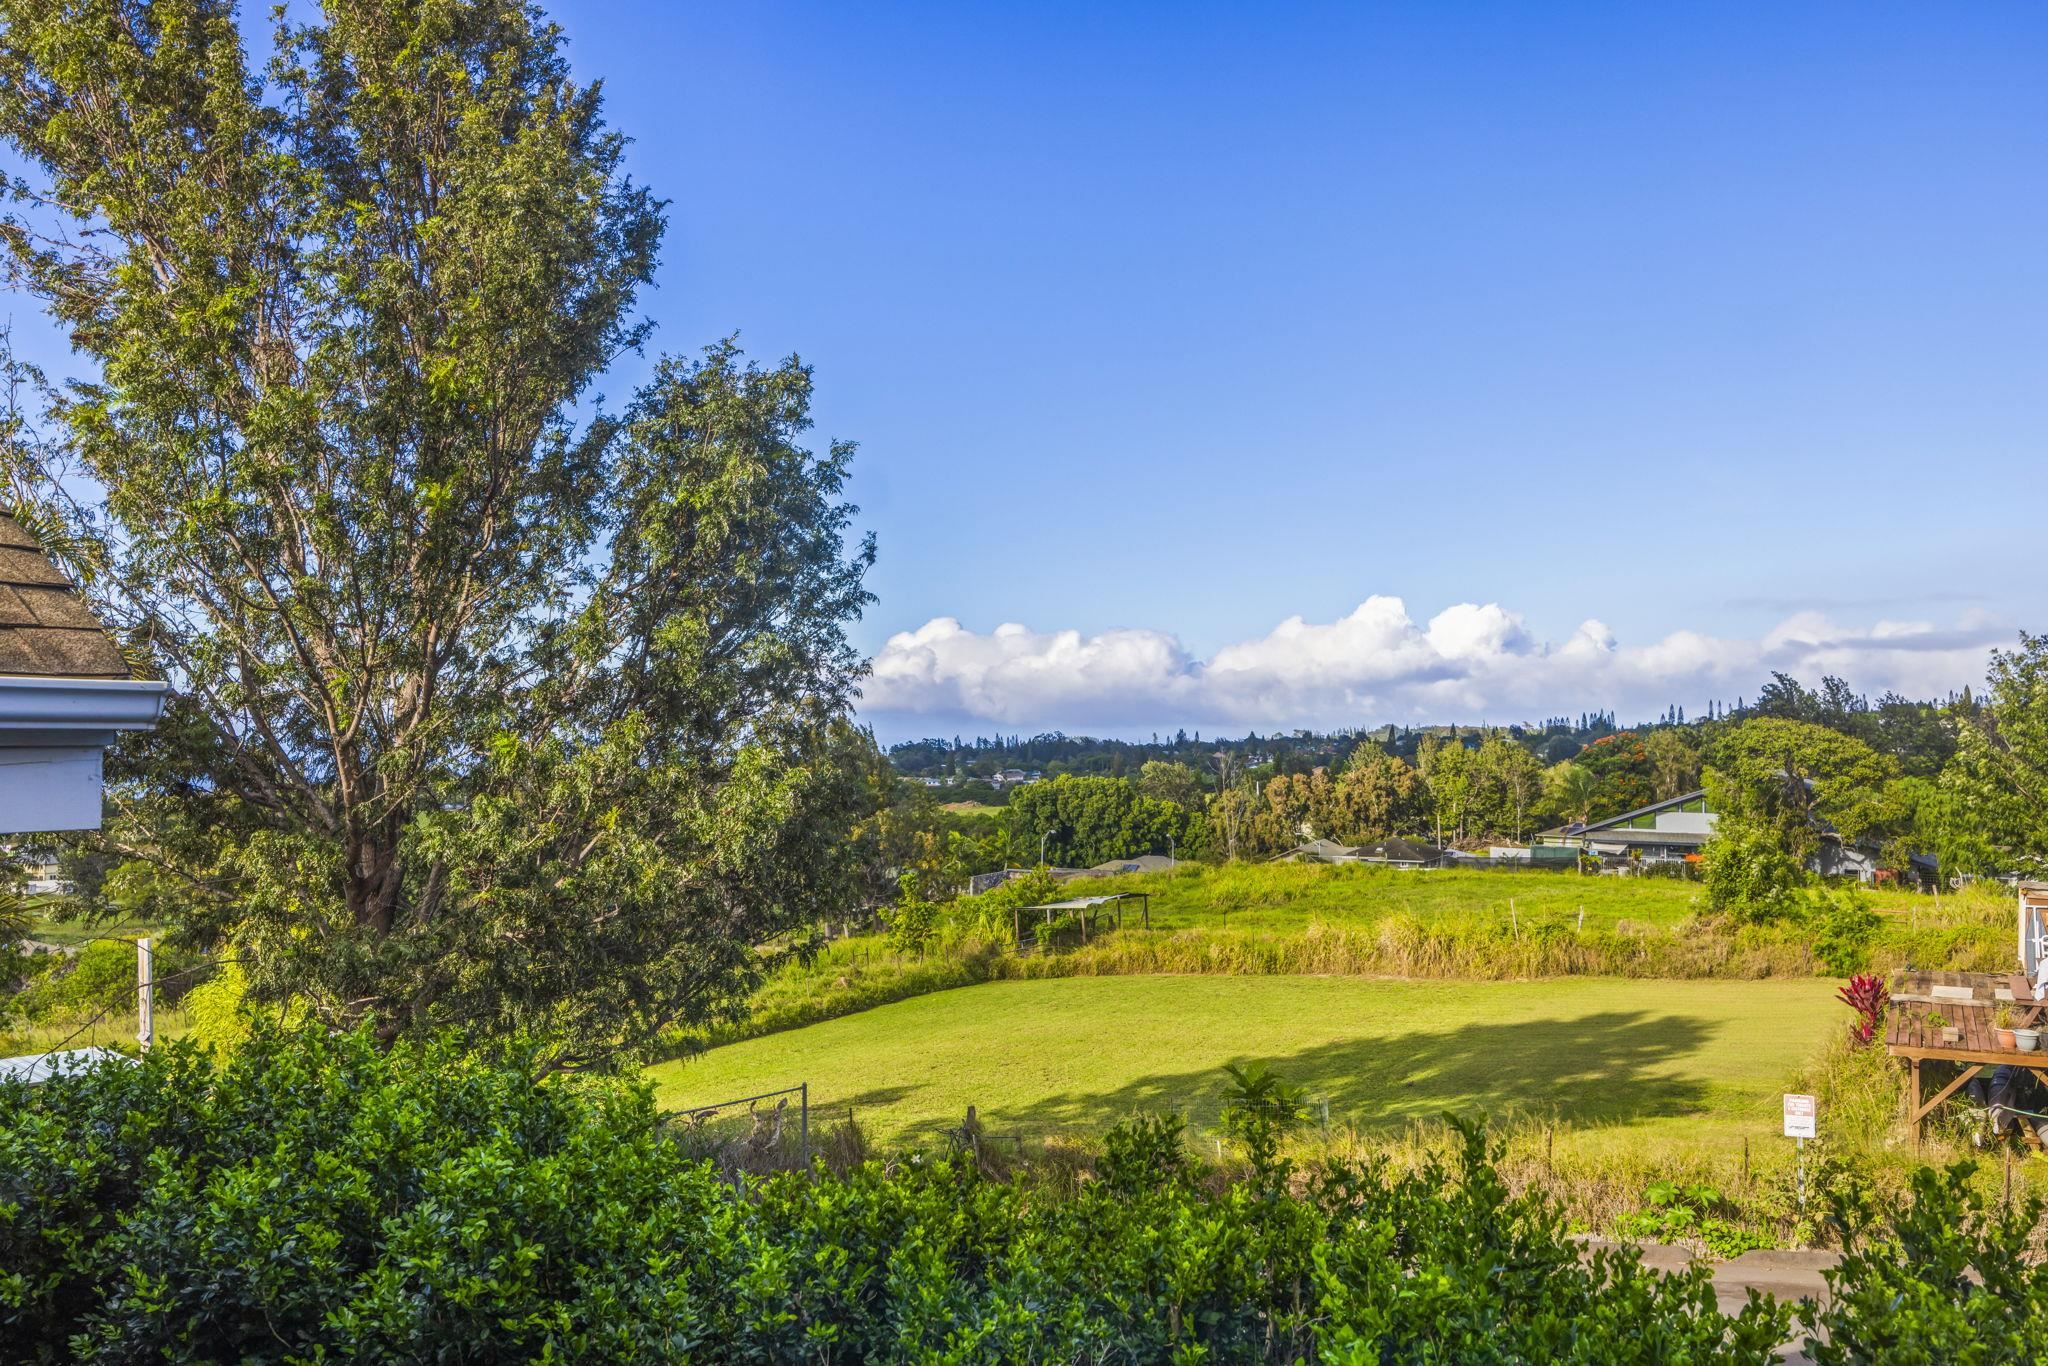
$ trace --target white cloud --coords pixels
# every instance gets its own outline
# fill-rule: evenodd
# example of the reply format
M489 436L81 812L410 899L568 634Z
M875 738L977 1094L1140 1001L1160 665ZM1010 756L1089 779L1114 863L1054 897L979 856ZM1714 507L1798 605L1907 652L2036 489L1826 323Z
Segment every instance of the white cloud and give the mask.
M1555 713L1611 708L1625 720L1649 718L1674 702L1696 712L1708 702L1753 695L1774 669L1814 684L1823 673L1838 673L1863 692L1933 696L1981 679L1987 651L2011 633L1974 612L1952 627L1888 620L1847 627L1816 611L1795 612L1757 639L1716 637L1685 628L1640 644L1625 644L1600 620L1588 619L1560 644L1538 641L1518 615L1497 604L1454 604L1418 625L1400 598L1375 595L1337 622L1313 623L1291 616L1262 637L1225 646L1205 661L1193 658L1169 632L1127 628L1085 637L1073 629L1041 633L1013 622L983 635L945 617L891 637L876 656L861 711L888 731L910 733L926 722L1109 732L1200 726L1276 730L1421 721L1533 721Z

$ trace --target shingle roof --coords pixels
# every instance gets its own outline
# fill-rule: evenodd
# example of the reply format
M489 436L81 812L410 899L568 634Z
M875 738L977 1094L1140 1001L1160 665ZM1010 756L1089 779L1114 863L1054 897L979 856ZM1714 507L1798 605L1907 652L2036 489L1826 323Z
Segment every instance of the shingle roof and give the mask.
M40 545L13 517L0 512L0 675L121 679L133 678L133 672L108 634Z

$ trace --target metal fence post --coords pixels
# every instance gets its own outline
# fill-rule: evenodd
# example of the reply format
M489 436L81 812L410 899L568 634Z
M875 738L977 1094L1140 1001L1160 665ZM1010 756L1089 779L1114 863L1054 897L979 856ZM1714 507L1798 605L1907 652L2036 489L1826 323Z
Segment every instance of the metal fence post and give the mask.
M807 1176L811 1175L812 1169L808 1139L808 1081L800 1086L800 1119L801 1149L804 1166Z

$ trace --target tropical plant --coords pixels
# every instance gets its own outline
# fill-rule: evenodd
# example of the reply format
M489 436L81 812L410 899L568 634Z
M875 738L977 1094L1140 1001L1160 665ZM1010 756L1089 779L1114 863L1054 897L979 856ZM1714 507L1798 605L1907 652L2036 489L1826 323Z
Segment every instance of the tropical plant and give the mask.
M1858 887L1820 889L1811 896L1806 917L1812 939L1815 957L1822 967L1833 973L1844 974L1854 973L1868 966L1871 950L1881 925L1881 919Z
M2048 636L2022 634L2017 649L1993 653L1984 697L1979 704L1955 708L1959 744L1955 759L1941 777L1941 787L1962 806L1964 819L1973 827L1971 843L1981 848L1976 857L1957 861L1971 865L1967 870L2048 872L2048 763Z
M1880 976L1860 974L1850 978L1847 984L1836 992L1838 999L1856 1011L1859 1018L1850 1026L1851 1037L1860 1045L1868 1045L1881 1029L1889 1001L1888 987Z
M1582 824L1590 821L1599 801L1600 787L1598 778L1590 769L1570 761L1563 761L1546 770L1545 793L1553 808L1568 821Z

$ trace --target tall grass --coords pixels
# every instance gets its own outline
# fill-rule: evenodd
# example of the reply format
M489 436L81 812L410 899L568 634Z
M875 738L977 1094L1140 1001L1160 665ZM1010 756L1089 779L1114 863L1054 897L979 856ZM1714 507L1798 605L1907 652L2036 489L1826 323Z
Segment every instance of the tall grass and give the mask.
M101 1015L68 1016L43 1022L29 1022L17 1017L0 1027L0 1056L18 1056L65 1049L105 1046L132 1053L137 1050L138 1015L131 1011ZM158 1005L152 1014L156 1038L163 1040L181 1035L190 1027L191 1015L183 1005Z
M1404 871L1367 866L1279 865L1186 866L1172 873L1087 883L1085 892L1141 891L1151 896L1150 931L1127 909L1124 927L1047 955L1016 956L1006 934L992 939L986 927L1009 916L977 916L966 902L924 954L897 953L881 936L860 936L831 943L812 963L787 966L760 989L747 1019L669 1041L672 1053L800 1027L922 994L994 980L1144 974L1347 975L1489 980L1585 975L1670 979L1752 979L1831 975L1799 925L1744 926L1697 915L1696 886L1676 880L1598 878L1546 872ZM1868 951L1867 969L2000 970L2011 958L2012 910L2002 893L1975 890L1936 898L1895 890L1873 894L1879 929Z

